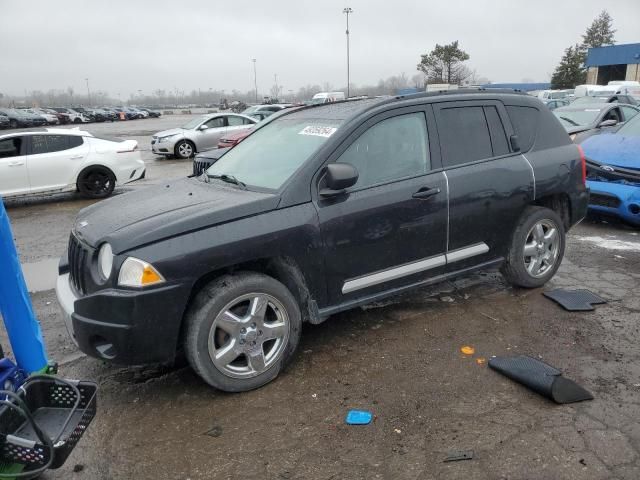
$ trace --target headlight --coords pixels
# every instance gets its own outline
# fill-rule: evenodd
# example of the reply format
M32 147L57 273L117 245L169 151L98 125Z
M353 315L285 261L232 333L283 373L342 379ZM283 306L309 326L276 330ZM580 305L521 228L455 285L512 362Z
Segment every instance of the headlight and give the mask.
M173 134L175 135L171 135L162 137L161 136L158 140L159 143L163 143L167 141L171 138L175 137L178 134Z
M110 277L113 265L113 255L111 246L107 243L104 243L101 247L99 251L98 258L98 265L99 271L103 279L107 280Z
M134 257L128 257L121 266L118 278L118 285L122 286L137 287L142 287L162 283L166 281L159 272L150 264Z

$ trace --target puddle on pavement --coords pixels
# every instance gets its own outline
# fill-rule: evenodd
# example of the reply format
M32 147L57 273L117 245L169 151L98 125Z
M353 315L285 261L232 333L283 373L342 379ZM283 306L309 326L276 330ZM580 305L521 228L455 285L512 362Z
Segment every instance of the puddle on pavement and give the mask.
M640 242L631 242L618 239L612 236L607 236L611 238L606 238L599 236L589 236L587 237L575 236L579 241L588 242L595 244L600 247L605 249L614 250L635 251L640 252Z
M23 273L27 286L29 292L31 293L49 290L55 288L57 277L59 258L50 258L38 262L22 264Z

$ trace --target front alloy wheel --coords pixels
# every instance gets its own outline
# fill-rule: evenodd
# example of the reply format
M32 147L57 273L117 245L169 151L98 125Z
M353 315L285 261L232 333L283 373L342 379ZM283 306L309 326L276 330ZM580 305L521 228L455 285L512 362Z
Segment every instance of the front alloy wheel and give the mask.
M175 149L176 155L180 158L186 159L192 157L195 152L194 146L190 142L183 140L177 144Z
M272 277L256 272L239 272L232 275L225 275L214 280L203 288L196 296L190 305L185 318L184 344L186 356L194 370L209 384L219 389L230 392L246 391L260 387L274 379L290 359L298 344L301 331L301 315L297 301L288 288Z
M218 370L231 377L236 378L254 377L263 373L271 367L281 356L287 343L289 332L289 319L286 309L274 296L260 293L249 293L232 300L215 319L210 331L208 351L212 361Z

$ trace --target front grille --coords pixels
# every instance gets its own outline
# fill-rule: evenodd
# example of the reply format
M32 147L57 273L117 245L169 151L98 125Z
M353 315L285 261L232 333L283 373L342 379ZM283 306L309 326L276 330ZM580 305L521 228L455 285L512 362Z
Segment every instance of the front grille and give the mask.
M593 205L611 208L618 208L621 203L620 199L612 195L605 194L599 193L591 193L589 203Z
M84 295L87 291L86 286L87 264L91 257L92 251L81 243L72 233L70 236L68 248L68 256L71 285L73 286L77 293Z
M193 175L198 176L202 175L213 163L214 162L209 161L206 159L197 159L193 161Z

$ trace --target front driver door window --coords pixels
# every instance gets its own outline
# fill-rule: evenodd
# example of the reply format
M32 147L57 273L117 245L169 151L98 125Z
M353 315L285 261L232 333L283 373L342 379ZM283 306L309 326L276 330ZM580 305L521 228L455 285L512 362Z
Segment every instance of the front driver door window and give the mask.
M26 164L26 158L24 144L24 137L10 137L0 141L0 195L5 195L21 193L27 193L30 188Z
M620 109L621 109L624 116L624 121L626 122L637 115L639 111L634 108L627 106L621 106Z
M367 121L330 157L329 161L349 163L357 168L359 175L357 183L342 197L327 199L318 198L316 203L324 246L328 294L334 302L341 302L371 292L378 292L416 281L427 275L435 275L443 268L446 245L447 201L445 176L441 171L433 173L425 110L429 107L415 107L399 112L388 112Z
M209 127L205 130L200 130L197 139L197 149L200 151L215 148L220 138L223 136L227 129L225 125L225 119L222 115L208 120L203 124Z

